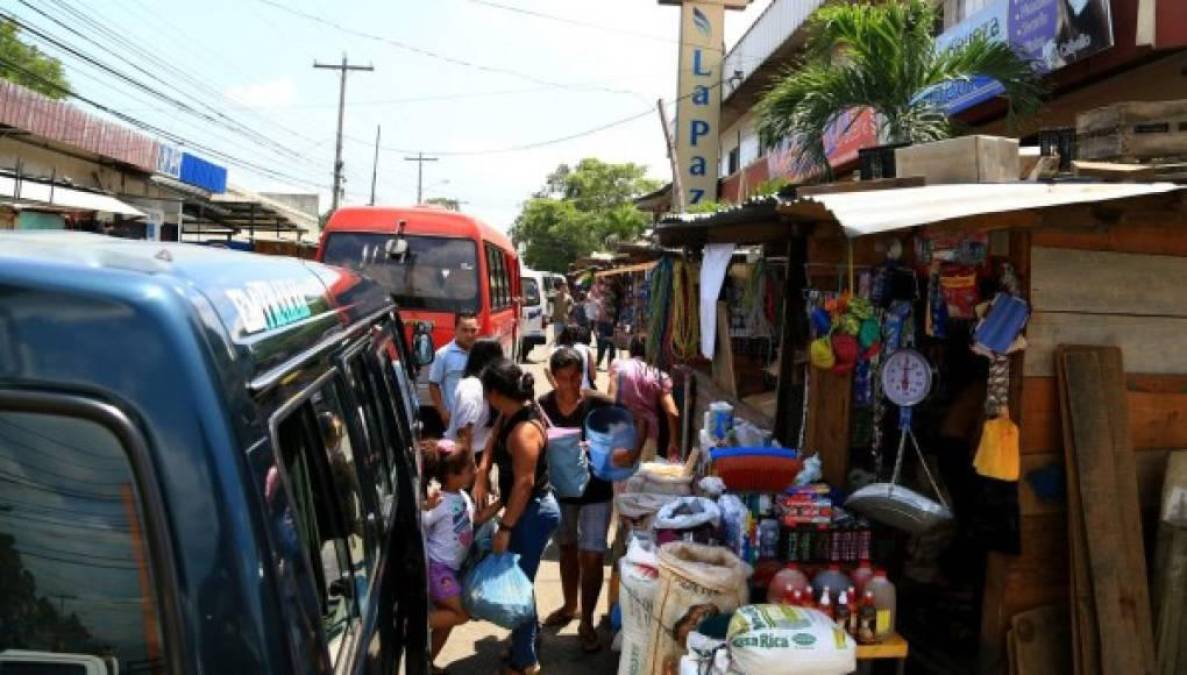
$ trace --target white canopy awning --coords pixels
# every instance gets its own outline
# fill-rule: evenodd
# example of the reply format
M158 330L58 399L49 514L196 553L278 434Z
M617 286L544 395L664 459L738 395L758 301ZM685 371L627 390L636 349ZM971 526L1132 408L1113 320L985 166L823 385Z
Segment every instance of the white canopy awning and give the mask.
M850 238L986 214L1002 213L1132 198L1181 190L1181 186L1170 183L1129 184L1125 183L1033 183L931 185L927 186L857 192L843 192L802 196L796 201L780 204L778 209L781 213L835 221Z
M110 195L71 188L32 180L25 178L21 179L18 193L15 177L0 174L0 202L7 202L15 207L32 210L43 209L58 211L90 211L111 213L134 217L145 217L144 212Z

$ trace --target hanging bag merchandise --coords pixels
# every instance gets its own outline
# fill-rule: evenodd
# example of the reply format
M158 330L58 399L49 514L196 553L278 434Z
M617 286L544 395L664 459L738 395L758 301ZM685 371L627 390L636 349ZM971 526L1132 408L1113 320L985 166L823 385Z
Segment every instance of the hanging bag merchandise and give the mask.
M591 477L589 458L581 443L581 428L556 427L541 407L540 412L547 425L546 434L546 455L552 487L557 496L564 498L578 498L583 495Z
M1013 482L1019 480L1020 470L1020 453L1019 430L1010 418L1007 407L1000 416L985 422L977 452L974 459L974 467L978 474L984 477Z

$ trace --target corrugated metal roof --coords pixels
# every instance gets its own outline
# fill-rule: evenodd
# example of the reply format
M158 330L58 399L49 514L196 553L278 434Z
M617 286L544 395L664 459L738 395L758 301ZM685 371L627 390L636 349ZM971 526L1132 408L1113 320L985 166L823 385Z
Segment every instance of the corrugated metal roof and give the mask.
M10 203L14 208L34 210L75 211L89 211L113 213L133 217L141 217L145 215L142 211L108 194L75 189L24 178L18 183L12 176L0 176L0 201Z
M973 216L1124 199L1177 191L1183 187L1170 183L1129 184L1083 183L1017 183L934 185L919 187L803 196L794 201L781 204L777 209L782 213L822 220L835 220L851 238Z

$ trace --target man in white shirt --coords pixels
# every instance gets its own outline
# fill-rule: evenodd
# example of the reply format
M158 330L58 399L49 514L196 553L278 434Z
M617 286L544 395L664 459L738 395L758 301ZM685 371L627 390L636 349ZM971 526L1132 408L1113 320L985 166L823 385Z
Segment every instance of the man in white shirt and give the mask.
M463 375L469 355L469 350L478 337L479 327L477 316L469 312L461 312L456 315L455 324L455 339L437 350L429 374L429 388L432 402L441 419L443 427L448 428L450 421L457 386Z

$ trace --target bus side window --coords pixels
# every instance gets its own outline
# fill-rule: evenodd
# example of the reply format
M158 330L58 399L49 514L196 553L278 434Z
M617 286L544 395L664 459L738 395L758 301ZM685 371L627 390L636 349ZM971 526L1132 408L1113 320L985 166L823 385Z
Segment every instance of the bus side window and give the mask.
M335 380L330 380L278 423L275 444L281 454L295 510L292 518L311 565L317 593L323 631L327 639L331 662L337 664L342 655L352 650L352 643L358 636L361 612L365 609L376 562L377 546L373 532L366 527L365 503L356 463L358 458L344 426L344 409Z

